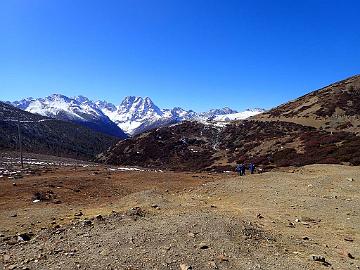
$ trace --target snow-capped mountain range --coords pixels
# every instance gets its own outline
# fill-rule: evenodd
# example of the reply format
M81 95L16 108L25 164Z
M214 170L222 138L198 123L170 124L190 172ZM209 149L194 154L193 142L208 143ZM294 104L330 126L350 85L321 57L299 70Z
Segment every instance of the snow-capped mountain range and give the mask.
M141 98L143 97L128 96L117 106L111 103L104 101L93 101L83 96L79 96L71 98L60 94L54 94L44 98L27 98L19 101L7 102L12 105L23 110L33 113L62 120L72 121L105 133L122 138L126 136L124 132L130 136L138 134L151 129L176 123L186 120L207 121L228 121L242 119L264 112L264 109L259 109L247 110L243 112L238 112L229 108L216 109L201 113L197 113L191 110L185 110L179 107L171 109L161 109L153 103L149 97Z

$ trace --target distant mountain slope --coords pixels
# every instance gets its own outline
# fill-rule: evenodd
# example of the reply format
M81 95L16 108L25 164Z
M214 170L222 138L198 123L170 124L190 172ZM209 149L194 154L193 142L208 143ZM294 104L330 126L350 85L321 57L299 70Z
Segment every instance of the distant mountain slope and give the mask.
M12 102L11 104L23 110L58 119L70 121L87 126L95 130L119 137L123 139L124 135L120 130L121 129L131 136L159 127L166 126L186 120L192 120L204 122L214 119L219 116L225 116L219 121L238 119L257 114L261 112L257 110L248 110L236 117L233 116L237 111L231 109L226 107L222 109L213 109L207 112L197 113L191 110L187 110L177 107L170 109L161 109L148 97L145 98L132 96L127 97L117 106L106 101L92 101L83 96L79 96L72 98L57 94L48 97L36 99L29 98L19 101ZM225 115L229 115L228 119Z
M66 121L62 121L53 119L24 111L7 104L0 102L0 149L14 150L17 149L17 119L19 118L21 122L21 132L24 151L69 157L83 159L92 159L98 154L117 142L118 138L113 137L97 132L85 127Z
M274 108L256 117L259 119L275 119L295 122L328 130L346 130L359 133L360 129L360 74L335 83L305 95L294 100Z
M318 163L347 163L360 166L360 138L349 132L336 132L332 133L318 130L314 128L281 121L254 121L244 120L240 122L234 122L222 127L196 122L186 122L168 127L161 128L139 135L127 140L121 141L100 156L98 161L119 165L134 165L155 168L163 168L177 170L234 170L237 163L246 163L253 162L258 166L266 167L289 166L297 166Z
M98 160L114 164L134 165L181 170L217 170L234 169L236 163L251 162L264 167L291 166L298 166L317 163L336 163L360 165L360 76L355 76L330 85L258 115L248 120L234 121L224 125L220 125L215 121L237 116L239 114L230 114L226 116L218 116L207 122L188 122L154 130L128 140L120 142L103 154Z
M82 96L77 97L73 99L60 94L54 94L45 98L41 98L37 99L29 98L20 101L16 101L12 103L15 107L33 113L53 118L60 120L69 121L88 127L96 131L102 132L106 134L120 138L127 138L126 134L115 124L99 109L88 99Z

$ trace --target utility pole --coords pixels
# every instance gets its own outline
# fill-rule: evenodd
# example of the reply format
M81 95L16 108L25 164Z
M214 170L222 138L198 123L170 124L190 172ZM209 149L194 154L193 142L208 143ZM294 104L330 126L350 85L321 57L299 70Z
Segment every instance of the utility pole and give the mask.
M20 158L21 168L24 169L23 159L22 144L21 137L20 122L20 116L18 116L18 142L19 146Z

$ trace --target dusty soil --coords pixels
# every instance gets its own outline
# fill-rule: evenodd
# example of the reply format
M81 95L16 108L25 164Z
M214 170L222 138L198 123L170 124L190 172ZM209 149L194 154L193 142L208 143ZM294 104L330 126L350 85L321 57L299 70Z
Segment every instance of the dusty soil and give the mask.
M10 179L0 179L0 268L11 269L323 269L359 269L360 241L360 168L336 165L311 165L299 169L271 172L241 177L230 174L204 174L151 171L123 171L100 167L63 167L18 179L15 187ZM48 201L32 202L32 195L39 190L45 192L50 190L54 193ZM315 261L311 255L316 255L319 261Z

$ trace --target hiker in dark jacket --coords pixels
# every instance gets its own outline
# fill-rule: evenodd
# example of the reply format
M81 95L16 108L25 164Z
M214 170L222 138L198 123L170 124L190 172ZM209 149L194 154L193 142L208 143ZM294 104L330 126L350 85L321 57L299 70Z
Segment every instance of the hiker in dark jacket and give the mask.
M241 164L241 175L243 175L244 177L245 173L246 168L244 164Z
M255 165L252 163L250 163L249 168L250 173L253 174L254 174L255 169Z

